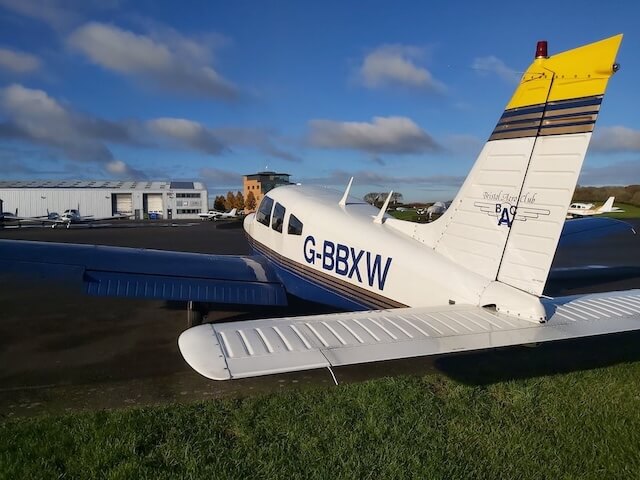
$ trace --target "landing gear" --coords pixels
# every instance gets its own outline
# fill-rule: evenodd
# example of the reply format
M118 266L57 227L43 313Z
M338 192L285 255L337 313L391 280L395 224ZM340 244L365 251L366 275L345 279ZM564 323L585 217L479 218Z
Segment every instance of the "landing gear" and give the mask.
M187 327L190 328L202 324L204 319L206 319L207 310L205 305L198 302L188 301L187 304Z

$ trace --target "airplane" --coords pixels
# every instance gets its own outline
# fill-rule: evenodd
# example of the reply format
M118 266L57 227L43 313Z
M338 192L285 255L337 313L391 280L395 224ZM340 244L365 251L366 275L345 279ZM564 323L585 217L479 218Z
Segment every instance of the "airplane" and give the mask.
M604 213L625 212L618 207L614 207L613 204L616 197L611 196L607 200L601 207L594 209L595 205L591 203L572 203L569 208L567 214L567 218L578 218L588 216L599 215Z
M68 229L70 229L72 224L88 224L90 225L96 222L119 219L126 219L131 217L131 215L120 214L108 217L95 217L91 215L84 216L80 214L79 204L76 209L67 209L61 215L56 212L49 212L47 209L47 215L40 217L34 217L29 220L45 223L50 223L54 229L60 226L64 226Z
M27 223L31 224L35 222L40 222L44 218L51 218L49 214L47 216L27 217L22 217L18 215L18 209L16 208L15 212L7 212L3 211L3 201L4 200L0 199L0 227L3 227L8 224L12 224L20 226L23 224Z
M236 218L239 216L235 207L228 212L220 212L215 210L211 210L206 213L200 213L199 216L201 220L214 220Z
M438 201L433 204L426 209L426 212L428 216L428 220L431 221L433 215L442 215L450 205L447 204L451 202L444 202Z
M305 185L280 186L265 194L256 212L246 216L243 225L254 254L243 256L210 255L89 245L0 240L0 271L28 275L48 274L84 284L86 294L187 301L190 323L199 323L202 305L287 306L290 295L333 306L345 312L341 313L196 325L181 334L177 343L186 362L200 374L215 381L325 368L336 382L333 367L395 359L448 354L606 334L640 329L640 290L548 298L543 293L558 244L572 239L593 240L590 232L621 231L624 222L606 218L586 218L564 223L609 78L619 69L615 61L623 35L618 35L549 57L546 42L538 42L534 61L521 78L514 94L450 207L438 220L424 225L395 219L386 213L392 196L391 192L380 210L351 195L352 178L343 192Z

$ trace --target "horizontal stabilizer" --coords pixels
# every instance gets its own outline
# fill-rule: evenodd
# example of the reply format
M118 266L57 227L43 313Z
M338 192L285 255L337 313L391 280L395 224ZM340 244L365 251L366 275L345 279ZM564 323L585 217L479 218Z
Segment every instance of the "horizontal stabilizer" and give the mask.
M179 338L179 347L186 361L203 376L217 380L222 380L413 357L437 355L599 335L640 329L640 290L567 297L544 301L549 320L541 325L475 306L455 305L334 314L202 325L185 331Z

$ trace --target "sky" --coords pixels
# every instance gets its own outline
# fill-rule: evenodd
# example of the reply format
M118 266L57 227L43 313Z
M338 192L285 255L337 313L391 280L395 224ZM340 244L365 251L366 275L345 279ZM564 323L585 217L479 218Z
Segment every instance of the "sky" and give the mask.
M611 79L579 183L583 185L623 185L640 182L640 39L638 2L528 2L321 1L105 0L0 0L0 179L113 179L198 180L207 183L210 196L241 188L243 175L267 169L292 174L291 181L343 189L354 175L354 194L399 190L407 201L451 200L499 118L521 75L533 58L537 40L548 40L550 55L620 33L625 34L618 60L622 69Z

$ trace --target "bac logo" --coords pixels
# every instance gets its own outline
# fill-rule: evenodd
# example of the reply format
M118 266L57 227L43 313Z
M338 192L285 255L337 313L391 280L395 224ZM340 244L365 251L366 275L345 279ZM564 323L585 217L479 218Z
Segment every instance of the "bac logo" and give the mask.
M379 290L383 290L392 261L391 256L384 259L380 254L373 255L370 251L360 250L326 240L320 246L313 236L306 236L303 248L305 261L312 265L318 264L325 270L333 272L348 279L354 279L361 284L365 282L371 287L376 286Z
M506 202L500 203L478 201L474 201L474 206L484 213L497 219L497 226L503 226L512 227L514 220L524 222L528 220L535 220L542 216L549 216L551 212L549 209L535 207L527 204L516 206Z
M509 227L511 227L516 214L516 207L508 204L505 205L498 203L495 206L495 212L498 217L498 226L505 224Z

